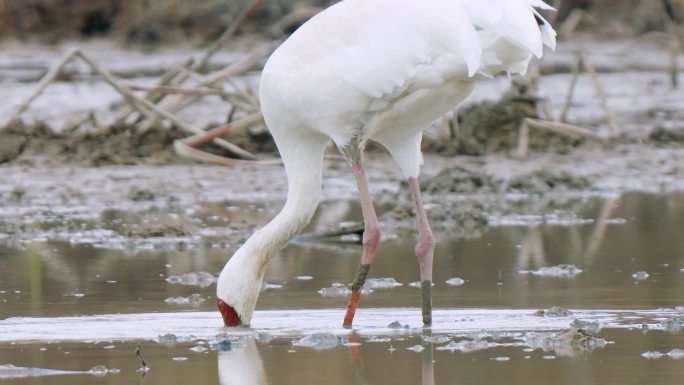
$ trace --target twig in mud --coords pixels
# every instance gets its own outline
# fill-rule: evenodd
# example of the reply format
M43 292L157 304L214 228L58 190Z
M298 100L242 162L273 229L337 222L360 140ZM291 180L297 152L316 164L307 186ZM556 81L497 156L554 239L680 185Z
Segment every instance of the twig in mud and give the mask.
M206 77L206 78L194 86L199 87L213 87L218 83L229 77L238 75L246 72L252 68L265 57L269 55L277 46L274 44L269 44L258 50L239 61L229 66L224 69ZM168 99L161 105L164 110L171 112L175 112L190 104L196 100L198 96L191 96L178 95ZM157 124L158 117L153 117L145 122L139 129L143 132Z
M255 113L245 117L241 120L235 123L226 124L207 131L201 134L197 134L188 138L182 140L183 143L192 147L196 147L213 139L226 134L231 131L234 133L239 133L243 132L248 128L258 123L263 122L263 115L260 113Z
M291 12L283 17L270 28L271 35L276 37L284 35L287 28L296 24L301 23L311 18L322 11L322 8L309 6L299 6Z
M246 101L250 104L252 108L259 110L260 108L259 101L251 94L236 84L234 80L230 77L226 78L226 82L230 84L237 93L239 95Z
M607 122L610 127L612 136L617 137L622 135L622 129L621 129L615 114L608 104L607 98L598 77L597 71L587 59L586 53L580 51L578 54L584 67L589 75L594 85L596 92L596 94L600 101L606 117Z
M206 96L207 95L234 96L234 94L217 89L200 87L196 88L175 87L169 86L159 86L155 85L151 86L131 84L126 84L125 87L135 91L149 91L154 93L169 94L194 95Z
M228 29L226 29L222 35L211 45L209 47L199 60L197 60L197 64L193 66L193 70L198 71L204 71L211 57L225 44L228 39L234 35L238 28L242 23L260 4L262 0L248 0Z
M282 161L278 159L266 160L245 160L229 158L213 154L197 149L186 144L181 140L176 140L174 143L174 150L178 155L186 158L209 163L231 167L253 165L277 165L282 164Z
M118 92L122 95L132 108L149 117L155 117L160 116L168 120L181 129L189 133L199 135L205 134L205 131L193 126L170 113L162 109L150 101L135 95L131 89L124 86L119 83L110 72L102 67L89 57L79 50L72 50L60 60L44 77L34 91L24 100L10 117L6 125L11 124L44 89L47 85L55 79L62 68L71 60L78 57L91 67L91 69L102 77L104 81L114 88ZM255 155L221 138L212 138L212 142L230 151L234 154L246 159L257 160ZM5 128L4 124L0 129Z
M11 124L18 120L22 112L29 106L32 101L42 93L47 86L49 84L57 78L64 66L72 60L80 51L76 49L73 49L60 58L57 63L54 64L42 78L32 93L19 104L16 108L0 126L0 131L4 130Z
M155 85L158 86L166 86L173 83L175 79L187 69L193 62L193 58L189 58L173 66L163 75ZM154 103L158 103L166 95L158 92L149 92L144 98ZM128 117L134 110L129 106L127 106L124 111L121 112L115 121L120 123L126 121Z
M267 160L242 160L229 158L209 153L195 148L200 145L232 131L242 132L253 125L263 121L263 115L259 112L248 116L235 123L223 125L203 133L192 136L182 140L176 140L174 143L174 149L177 154L184 157L200 161L232 167L240 165L255 164L267 165L274 164L280 164L283 162L277 159Z
M681 20L675 11L675 7L670 0L663 0L661 1L665 22L666 20L666 34L668 38L668 49L670 53L669 70L672 89L677 89L679 84L678 79L678 57L682 50L682 36L683 31L681 25Z
M146 374L149 369L149 367L146 362L142 354L142 350L141 350L140 346L137 346L135 352L141 363L141 367L140 371L143 373L143 377Z
M529 150L530 129L532 128L551 132L563 135L575 139L587 138L598 139L598 136L592 131L588 129L570 124L547 121L529 118L524 118L521 124L519 132L518 145L516 149L513 153L513 156L520 159L527 157Z
M109 84L123 96L131 105L142 113L151 117L161 116L174 124L184 131L194 134L202 134L206 132L178 118L174 115L160 108L149 101L137 96L129 89L119 84L117 80L110 73L80 51L75 53L83 60ZM211 141L222 147L243 158L255 160L257 159L255 155L221 138L215 138Z
M578 56L576 61L573 67L573 72L570 85L568 90L564 104L557 120L561 123L566 123L567 119L567 114L571 105L572 100L579 76L580 69L582 64L582 59Z

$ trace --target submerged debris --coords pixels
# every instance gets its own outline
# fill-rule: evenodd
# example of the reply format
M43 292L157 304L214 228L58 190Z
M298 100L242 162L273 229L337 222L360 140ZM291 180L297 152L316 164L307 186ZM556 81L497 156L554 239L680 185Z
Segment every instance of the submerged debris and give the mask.
M339 337L331 333L314 333L316 334L309 335L293 341L291 345L298 346L309 347L318 350L322 350L329 349L333 348L337 346L341 343Z
M583 330L587 331L591 333L598 333L602 328L601 323L597 321L584 321L576 319L571 323L571 327L579 330Z
M398 321L394 321L387 325L388 328L393 329L408 329L410 325L406 324L402 324Z
M557 306L552 306L550 309L546 310L539 310L534 313L535 316L546 317L568 317L573 315L574 314L570 311L561 307Z
M166 282L173 284L179 284L191 286L198 286L202 288L205 288L210 286L216 282L217 278L213 275L207 272L201 271L203 272L193 272L184 274L177 276L170 276L166 278Z
M680 319L676 317L661 322L660 325L664 330L672 332L677 332L683 328L684 328L684 321L680 320Z
M540 349L546 352L553 352L557 355L561 356L572 357L584 352L590 351L604 346L609 342L604 339L598 338L587 331L582 329L574 329L563 332L535 333L529 333L525 339L525 343L532 348Z

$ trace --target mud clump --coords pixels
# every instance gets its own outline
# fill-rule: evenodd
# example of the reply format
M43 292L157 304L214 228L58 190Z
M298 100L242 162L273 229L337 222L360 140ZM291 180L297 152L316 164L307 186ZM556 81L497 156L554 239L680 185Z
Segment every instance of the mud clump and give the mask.
M24 146L15 146L13 153L5 152L12 157L7 157L4 161L21 160L26 160L39 157L58 162L75 164L86 166L151 164L164 164L172 162L178 162L180 158L174 153L172 145L174 140L185 138L186 134L175 128L165 129L154 129L143 132L124 126L113 126L97 131L55 133L45 125L39 124L34 126L15 125L9 128L2 136L8 135L20 139L15 139L16 144L24 142Z
M517 193L540 194L569 191L580 191L590 189L593 183L588 177L577 176L565 171L558 171L538 170L528 174L516 176L508 180L499 179L478 170L471 170L457 165L443 170L433 177L425 180L421 183L421 188L425 191L432 194L478 194L501 193Z
M501 185L501 181L497 180L491 176L480 172L467 169L459 166L444 169L434 177L424 180L421 184L421 189L428 193L456 193L463 194L492 193L498 191Z
M16 161L31 161L36 158L45 159L55 162L86 166L131 165L146 164L159 165L187 162L182 158L173 151L173 142L188 137L186 133L174 127L168 128L155 128L145 131L121 125L114 125L98 131L71 131L57 134L43 124L28 126L18 124L10 127L2 133L3 140L0 144L0 163ZM252 152L276 152L276 147L269 133L265 131L236 135L234 143ZM222 156L232 155L214 146L207 146L201 150ZM132 196L131 199L138 200L145 198Z
M482 236L488 229L488 223L487 214L490 210L481 203L477 202L468 201L466 202L445 202L427 210L427 214L431 224L432 230L438 233L448 233L450 237L469 238L476 238ZM408 205L399 205L392 210L384 214L381 220L390 229L400 236L406 236L415 235L417 231L415 224L415 214L412 206Z
M27 141L26 137L17 134L5 133L3 136L2 141L0 141L0 163L5 163L14 159L23 151Z
M579 191L589 189L592 185L591 181L585 177L577 176L567 172L553 172L545 170L539 170L531 174L516 177L510 180L507 185L505 190L508 192L527 193L543 193L563 191Z
M431 150L444 155L461 155L480 156L491 153L510 152L517 146L520 126L525 118L538 118L537 109L538 98L532 95L525 84L516 83L497 103L485 102L473 105L459 111L458 120L458 128L453 140L426 141L424 150ZM570 149L579 145L583 141L547 132L534 131L530 136L530 149L535 150L544 150L551 149L557 153L567 153Z
M649 141L653 142L656 146L661 147L669 146L673 144L681 145L684 144L684 127L682 127L675 129L660 127L655 127L649 136Z

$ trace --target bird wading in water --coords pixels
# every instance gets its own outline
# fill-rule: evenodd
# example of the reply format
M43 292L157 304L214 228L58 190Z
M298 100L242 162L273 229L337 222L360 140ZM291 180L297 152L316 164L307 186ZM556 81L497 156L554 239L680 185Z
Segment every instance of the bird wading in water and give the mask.
M361 260L352 287L352 292L343 325L351 326L363 286L381 238L380 225L370 196L364 161L364 148L370 139L385 147L407 180L417 216L419 238L415 251L419 263L422 289L422 318L425 325L431 325L431 295L433 255L435 240L426 216L420 193L418 179L422 158L420 147L422 131L469 95L477 81L501 73L524 74L532 57L542 57L544 45L555 49L555 32L536 9L553 9L541 0L343 0L318 14L295 31L270 57L263 70L259 91L263 115L282 157L288 181L287 201L281 211L264 227L254 233L235 253L222 270L217 283L217 302L226 326L246 326L250 323L268 263L313 217L321 190L324 152L331 139L350 164L356 179L365 227Z

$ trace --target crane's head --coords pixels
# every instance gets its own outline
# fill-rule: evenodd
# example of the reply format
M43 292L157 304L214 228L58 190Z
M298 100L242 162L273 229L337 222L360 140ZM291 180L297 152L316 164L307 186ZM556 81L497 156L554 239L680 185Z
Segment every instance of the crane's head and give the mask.
M248 326L251 320L262 285L265 270L265 266L258 262L254 250L242 246L231 258L227 263L219 276L217 283L217 304L226 327Z
M231 327L242 326L242 322L236 310L231 306L227 304L221 299L217 297L217 302L218 308L221 314L224 321L224 326Z

